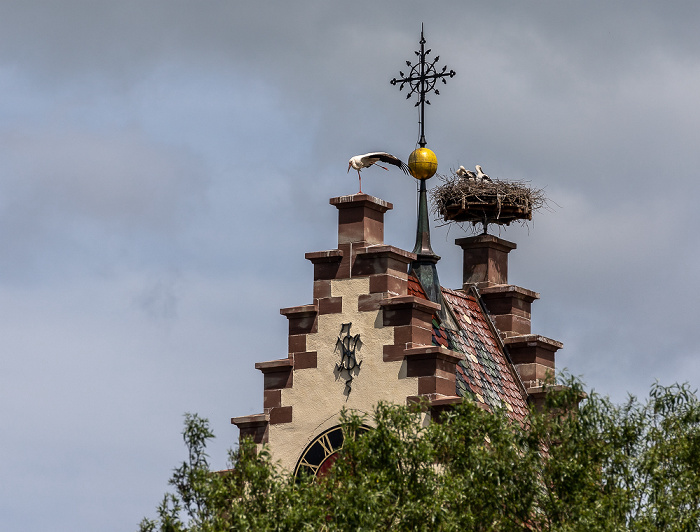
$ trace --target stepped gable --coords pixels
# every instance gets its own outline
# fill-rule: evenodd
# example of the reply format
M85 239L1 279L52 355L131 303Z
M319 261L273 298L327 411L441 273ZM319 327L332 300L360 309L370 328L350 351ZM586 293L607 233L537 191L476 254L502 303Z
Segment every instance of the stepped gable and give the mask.
M518 421L523 421L529 409L526 398L526 393L499 341L474 295L451 290L441 287L443 298L446 303L458 329L447 327L439 322L437 316L433 316L433 326L432 343L462 354L466 357L456 364L456 394L461 397L467 397L490 409L504 409L511 418ZM425 292L416 277L409 275L408 284L409 294L421 298L426 298Z
M433 283L429 289L420 282L419 267L434 268L436 255L420 264L420 256L384 243L384 214L393 207L390 203L361 193L329 200L338 212L338 248L304 254L313 266L313 303L279 310L289 320L287 357L254 364L263 374L263 413L237 417L230 420L239 427L241 437L251 437L256 444L268 443L272 459L292 474L305 470L315 475L342 445L341 417L344 409L366 414L371 426L371 413L379 401L401 404L429 401L429 418L467 399L490 411L501 411L517 422L524 422L530 403L538 407L547 391L540 384L554 372L554 356L561 343L530 333L530 305L539 294L507 283L507 254L516 245L487 234L457 241L464 251L464 274L462 290L440 288L436 271L427 271L426 279Z

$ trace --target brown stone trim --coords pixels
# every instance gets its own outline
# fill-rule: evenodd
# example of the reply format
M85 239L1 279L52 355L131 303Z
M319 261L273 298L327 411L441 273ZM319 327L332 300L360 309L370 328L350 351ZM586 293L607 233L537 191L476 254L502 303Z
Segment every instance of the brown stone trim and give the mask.
M329 280L343 278L341 271L341 259L335 262L321 263L314 264L314 275L313 277L314 281L323 280Z
M383 348L383 362L402 361L404 358L404 352L406 347L402 345L385 345Z
M286 406L284 407L278 407L270 409L269 418L269 424L272 425L274 424L291 423L293 418L292 413L292 406Z
M293 357L294 361L294 370L308 369L317 367L317 351L312 351L310 352L302 352L294 353Z
M455 244L463 248L475 249L476 248L488 248L507 253L517 248L517 244L495 236L487 234L460 238L455 240Z
M521 348L513 349L511 353L510 349L509 351L514 364L533 363L543 364L544 365L553 368L555 367L555 352L548 350L538 348L538 347L527 346Z
M421 357L412 357L406 356L407 360L407 377L437 376L443 378L455 380L456 364L454 361L450 361L433 356Z
M358 311L364 312L373 311L378 311L381 307L381 302L387 298L389 294L383 293L372 293L370 294L363 294L359 295L358 300Z
M308 304L299 306L284 308L280 309L280 314L285 316L289 318L294 317L305 315L311 315L316 313L317 309L315 304Z
M340 248L338 249L316 252L305 253L306 259L311 261L314 266L314 281L327 281L342 277L341 266L343 259L347 260L346 251ZM328 289L328 296L330 296L330 286ZM314 293L314 297L321 297L315 295ZM314 283L314 290L316 286Z
M516 347L527 345L530 346L540 346L543 348L547 348L552 351L557 351L563 347L563 343L537 334L530 334L528 335L523 335L510 337L504 340L504 342L510 350Z
M302 334L315 333L317 329L317 321L318 307L314 304L300 306L280 309L280 313L288 318L289 324L289 335L297 335Z
M352 208L350 207L364 206L384 213L389 210L393 209L393 204L379 198L365 194L355 194L353 195L347 195L338 197L330 198L329 203L339 209Z
M426 408L432 412L442 412L459 403L463 402L464 398L453 395L447 395L435 393L413 396L407 396L406 401L407 406L422 404L428 407Z
M342 312L342 297L328 297L326 298L321 298L316 300L318 307L318 314L322 315L340 313Z
M334 249L330 250L327 250L315 252L309 252L305 253L305 258L310 261L314 264L326 262L337 262L342 259L343 255L342 250L338 249Z
M288 358L284 359L265 362L260 362L255 364L255 368L263 372L264 377L264 381L263 385L265 390L288 388L293 387L293 375L292 368L293 362Z
M384 307L383 317L383 326L396 326L407 325L413 323L413 317L414 313L412 308L408 306L396 306L388 307L382 303L386 302L380 302L380 306ZM430 316L432 316L431 312Z
M539 294L513 285L506 285L504 286L494 286L481 290L482 299L491 314L496 315L513 314L530 320L531 312L532 302L539 298Z
M383 306L390 307L406 307L423 309L428 312L432 312L440 309L440 304L411 295L405 295L388 299Z
M298 352L302 352L306 351L306 346L307 334L300 334L298 335L288 335L288 353L290 354Z
M456 396L456 363L463 359L463 355L439 346L427 346L423 347L406 349L404 353L407 363L407 377L418 377L418 392L423 395L438 394L449 396Z
M357 247L355 250L355 260L352 269L353 276L363 276L389 273L402 275L406 274L408 266L415 259L416 255L395 247L387 245L377 245L375 246Z
M390 293L401 296L403 295L407 295L408 285L408 275L404 273L399 273L395 275L387 274L378 274L370 276L370 293Z
M527 335L531 333L531 303L540 297L538 293L513 285L496 285L481 289L480 293L484 304L491 315L496 326L505 336L522 335Z
M400 296L384 300L381 304L383 311L383 326L392 326L413 324L417 325L420 324L426 327L431 326L432 316L436 311L440 309L440 304L412 296Z
M409 368L416 361L423 359L434 359L440 361L433 363L435 370L440 372L440 375L454 379L455 364L464 357L455 352L442 347L431 345L432 339L432 328L428 329L423 327L407 325L394 327L394 344L383 346L383 358L385 362L408 360ZM419 372L416 365L411 371ZM450 363L452 367L449 370Z
M281 406L281 389L275 389L273 390L264 390L264 408L266 411L272 408Z
M384 235L384 214L372 209L355 208L339 210L338 215L338 244L348 243L361 244L382 244Z
M539 335L530 334L530 335L511 336L504 339L503 342L507 346L510 357L514 365L533 364L542 365L551 368L555 368L555 354L563 345L562 343ZM522 380L531 380L534 378L542 378L539 371L535 372L538 377L532 377L533 371L523 369L527 373L527 377L519 370Z
M240 439L250 437L257 444L267 443L269 438L269 418L268 414L256 414L258 415L244 416L231 418L231 423L237 426L240 431Z
M288 358L275 360L259 362L255 363L255 369L257 369L264 373L274 372L287 370L291 368L292 363Z
M554 376L554 368L550 366L537 363L525 363L523 364L515 364L515 367L519 374L521 379L526 387L526 389L531 387L540 385L548 379L552 379Z
M440 394L446 396L454 396L456 392L455 378L450 379L434 376L418 377L418 391L419 395Z
M401 296L378 301L380 306L383 310L383 326L394 326L394 340L393 345L383 346L383 359L386 362L403 360L405 349L419 346L423 347L432 345L432 314L441 306L438 304L412 296Z
M464 397L454 396L449 396L447 397L435 399L430 402L430 407L441 407L453 405L460 404L464 401Z
M437 346L429 345L431 346L419 347L414 347L406 349L405 355L412 358L429 357L427 356L438 358L455 364L464 359L464 355L441 346Z
M406 325L404 326L396 326L394 329L394 344L405 347L410 346L428 346L432 344L432 328L421 327L412 325Z
M263 389L274 389L291 388L293 385L293 373L290 368L289 370L269 373L264 374Z
M417 259L417 255L413 253L391 245L375 245L371 246L358 247L355 253L359 256L384 257L391 258L401 263L409 264Z
M515 285L504 284L502 285L495 285L480 289L480 293L485 300L495 299L499 294L502 297L517 298L531 303L535 300L540 299L540 293Z
M529 316L525 317L514 314L494 314L492 318L496 327L506 336L523 335L529 335L531 332L531 321Z
M316 280L313 284L313 298L316 299L331 297L331 280Z
M354 253L353 251L357 244L351 243L339 243L339 247L343 252L344 256L338 267L335 279L345 279L351 277L351 271L352 263L355 259Z
M269 420L269 416L265 412L260 414L256 414L244 416L235 417L231 418L231 423L239 427L242 425L254 424L259 423L265 423Z

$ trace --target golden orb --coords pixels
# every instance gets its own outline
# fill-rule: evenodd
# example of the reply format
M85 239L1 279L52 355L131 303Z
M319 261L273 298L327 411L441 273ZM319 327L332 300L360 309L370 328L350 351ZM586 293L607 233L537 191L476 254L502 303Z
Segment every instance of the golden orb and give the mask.
M411 153L408 160L408 165L412 174L416 179L423 180L429 179L436 173L438 165L437 158L433 151L427 148L418 148Z

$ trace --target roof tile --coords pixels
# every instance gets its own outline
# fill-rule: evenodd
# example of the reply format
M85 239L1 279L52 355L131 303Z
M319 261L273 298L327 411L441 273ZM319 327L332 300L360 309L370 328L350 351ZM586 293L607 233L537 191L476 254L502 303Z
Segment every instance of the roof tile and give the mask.
M497 342L478 301L473 295L442 288L443 299L450 308L458 326L458 330L448 329L433 315L433 345L440 345L467 356L456 365L456 392L458 396L471 398L493 409L503 408L510 417L518 421L523 421L528 409L525 397L514 376L514 369ZM408 294L427 300L426 294L416 276L408 275Z

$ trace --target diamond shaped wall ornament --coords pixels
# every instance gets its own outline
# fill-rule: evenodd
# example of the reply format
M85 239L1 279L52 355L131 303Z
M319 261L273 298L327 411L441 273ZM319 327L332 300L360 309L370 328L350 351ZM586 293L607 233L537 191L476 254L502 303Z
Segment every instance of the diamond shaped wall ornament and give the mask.
M334 373L336 374L336 379L342 376L345 380L346 388L346 392L349 396L353 379L358 374L363 360L358 360L357 355L361 348L362 344L359 334L351 335L350 330L353 323L347 323L341 325L341 330L336 342L335 351L340 353L340 362L335 365Z

